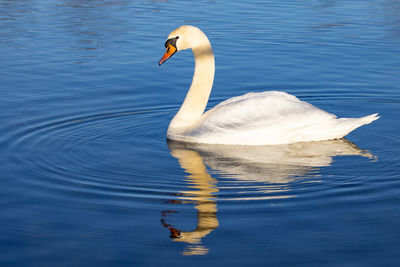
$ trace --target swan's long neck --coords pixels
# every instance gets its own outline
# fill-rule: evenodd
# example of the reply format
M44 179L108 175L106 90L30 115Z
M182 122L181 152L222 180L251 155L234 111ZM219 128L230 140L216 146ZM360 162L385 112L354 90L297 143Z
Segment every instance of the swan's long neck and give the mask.
M209 98L213 83L215 71L215 64L214 55L210 43L204 34L205 39L203 38L200 45L192 49L195 60L195 70L191 86L181 107L169 125L169 130L186 129L197 122L203 113L206 107Z

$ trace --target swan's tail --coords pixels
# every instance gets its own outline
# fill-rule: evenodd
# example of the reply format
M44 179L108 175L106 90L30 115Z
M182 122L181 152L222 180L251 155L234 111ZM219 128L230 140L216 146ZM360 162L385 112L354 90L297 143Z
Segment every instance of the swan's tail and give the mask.
M342 132L340 137L343 137L355 129L363 125L368 124L380 118L381 117L377 115L379 114L377 113L363 117L359 118L341 118L337 120L340 124L341 132Z
M373 114L357 119L361 122L360 126L366 124L368 124L380 118L380 116L378 116L378 113L374 113L376 114Z

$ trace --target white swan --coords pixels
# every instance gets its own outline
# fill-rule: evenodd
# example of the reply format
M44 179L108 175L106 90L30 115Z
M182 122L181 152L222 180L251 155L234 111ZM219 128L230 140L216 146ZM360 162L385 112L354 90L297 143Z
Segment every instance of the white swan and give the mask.
M167 139L189 142L216 144L265 145L286 144L300 142L325 140L341 138L360 126L370 123L378 118L377 113L360 118L338 118L334 115L324 111L291 95L284 92L271 91L258 93L251 93L231 98L221 103L204 113L213 84L215 69L214 55L209 40L201 30L193 26L184 25L171 32L165 44L166 52L159 62L159 66L179 50L192 49L195 60L195 70L191 86L181 107L170 123L167 133Z

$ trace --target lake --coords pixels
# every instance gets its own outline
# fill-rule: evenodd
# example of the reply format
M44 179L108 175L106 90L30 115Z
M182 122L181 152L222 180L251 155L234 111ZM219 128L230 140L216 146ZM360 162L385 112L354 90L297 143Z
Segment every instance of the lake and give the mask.
M2 127L0 134L0 210L0 266L378 266L400 266L400 0L291 1L138 1L110 0L18 1L0 0L0 119ZM194 61L191 51L182 51L159 67L158 62L165 50L164 42L171 31L183 24L195 25L204 31L210 39L216 57L216 76L208 108L228 98L251 92L282 90L340 117L359 117L378 112L381 118L352 132L345 139L276 146L232 146L188 144L166 141L166 132L170 121L179 108L191 83Z

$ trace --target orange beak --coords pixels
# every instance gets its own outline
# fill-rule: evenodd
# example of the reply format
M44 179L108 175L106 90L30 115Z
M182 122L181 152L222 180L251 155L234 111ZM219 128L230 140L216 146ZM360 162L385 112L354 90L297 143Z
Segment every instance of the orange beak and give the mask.
M170 58L173 54L177 52L177 50L173 45L169 44L167 47L167 49L164 55L159 62L159 65L163 64L166 60Z

